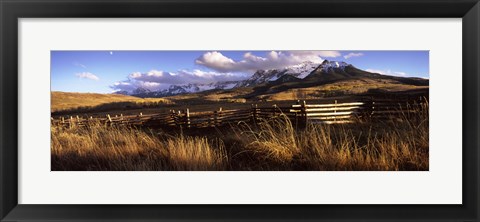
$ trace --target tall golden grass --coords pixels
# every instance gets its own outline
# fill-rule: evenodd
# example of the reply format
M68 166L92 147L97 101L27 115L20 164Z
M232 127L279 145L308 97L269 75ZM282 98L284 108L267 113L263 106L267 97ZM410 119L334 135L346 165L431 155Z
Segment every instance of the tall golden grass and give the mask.
M167 132L160 130L152 130L122 126L105 126L98 123L87 126L68 129L52 126L52 144L51 148L52 170L179 170L183 171L198 170L338 170L346 171L361 170L429 170L429 135L428 104L418 107L415 113L406 112L399 116L376 122L358 120L357 123L340 125L308 124L306 128L299 129L285 116L273 119L261 121L254 125L243 123L219 130L205 130L201 133L175 132Z
M95 123L85 127L79 127L71 129L52 127L51 138L51 142L52 170L120 170L124 171L129 170L222 170L226 164L226 158L222 142L211 143L204 137L186 137L182 136L177 138L166 135L159 135L153 132L124 126L105 126L99 123ZM211 144L215 145L214 149Z

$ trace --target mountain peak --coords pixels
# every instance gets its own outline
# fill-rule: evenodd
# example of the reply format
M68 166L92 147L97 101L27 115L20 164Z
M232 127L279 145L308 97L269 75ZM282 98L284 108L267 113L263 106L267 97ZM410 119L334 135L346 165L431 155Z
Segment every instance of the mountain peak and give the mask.
M140 87L139 87L132 92L135 94L139 94L146 93L150 92L150 90Z
M335 67L339 67L351 65L343 61L333 61L325 60L320 64L323 65L330 65Z
M281 78L285 76L290 76L295 78L284 78L287 79L303 79L314 71L321 63L310 61L303 61L303 62L283 68L276 69L258 70L248 79L240 82L235 87L240 87L253 86L270 82L276 81Z
M352 65L342 61L332 61L324 60L318 68L326 72L328 72L328 70L334 68L338 68L343 69L348 66L350 66Z

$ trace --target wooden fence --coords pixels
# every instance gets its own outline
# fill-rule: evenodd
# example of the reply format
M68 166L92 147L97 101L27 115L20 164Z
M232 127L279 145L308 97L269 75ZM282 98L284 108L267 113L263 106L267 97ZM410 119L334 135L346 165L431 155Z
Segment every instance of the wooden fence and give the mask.
M171 110L169 113L143 115L141 112L137 115L118 115L112 116L108 114L104 117L99 118L89 117L72 116L56 118L52 118L52 124L58 126L71 128L77 126L85 126L93 123L111 125L136 125L148 127L174 127L193 128L214 127L232 123L247 122L254 122L286 115L295 124L305 125L309 122L314 123L334 124L349 123L354 122L360 119L382 119L391 118L395 116L418 112L423 108L428 101L424 99L415 101L410 100L406 101L383 99L385 100L362 100L350 102L337 102L336 99L333 103L323 104L308 104L304 101L290 106L282 107L274 105L271 107L259 107L255 105L248 109L223 110L220 108L219 110L207 112L192 112L188 109L180 111Z

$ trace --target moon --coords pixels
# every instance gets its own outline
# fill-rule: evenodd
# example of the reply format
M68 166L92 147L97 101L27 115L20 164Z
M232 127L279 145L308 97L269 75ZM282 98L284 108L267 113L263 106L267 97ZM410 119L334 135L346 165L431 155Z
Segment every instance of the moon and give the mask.
M108 52L111 54L109 55L113 55L113 51Z

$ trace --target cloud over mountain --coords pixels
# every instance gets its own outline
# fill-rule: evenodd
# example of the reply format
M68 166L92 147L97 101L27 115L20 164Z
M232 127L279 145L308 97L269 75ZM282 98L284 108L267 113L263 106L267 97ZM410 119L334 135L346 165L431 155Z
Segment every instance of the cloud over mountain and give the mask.
M193 84L206 84L218 82L245 80L250 77L252 73L258 70L275 69L281 69L305 62L320 63L327 57L337 57L341 56L341 52L335 51L271 51L262 56L256 55L250 52L243 53L243 59L236 61L216 51L206 52L195 60L196 64L203 66L213 71L206 71L198 69L190 70L179 70L175 72L170 72L158 70L152 70L148 72L135 72L128 75L127 80L116 82L109 87L117 91L132 91L141 88L152 91L156 91L166 89L172 85Z
M111 88L115 90L128 91L134 90L138 88L142 88L154 91L168 88L170 85L190 83L199 84L227 81L233 81L246 79L248 76L244 74L236 73L222 73L211 71L204 71L196 69L194 70L180 70L176 72L168 72L156 70L152 70L146 73L136 72L130 74L125 81L120 81L113 84Z
M222 53L215 51L205 53L196 59L195 63L222 73L229 72L253 72L257 70L276 69L282 68L308 61L319 63L323 62L323 58L330 57L336 57L341 56L341 53L337 51L282 51L274 51L268 52L264 57L255 55L250 52L245 53L242 59L237 61L222 54Z

